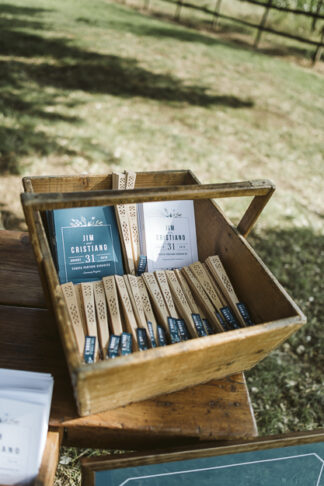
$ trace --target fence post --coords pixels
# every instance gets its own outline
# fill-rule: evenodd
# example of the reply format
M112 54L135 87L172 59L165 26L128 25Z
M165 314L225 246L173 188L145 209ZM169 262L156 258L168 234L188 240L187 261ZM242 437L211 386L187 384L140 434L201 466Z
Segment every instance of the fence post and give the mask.
M180 20L180 16L182 4L182 0L178 0L177 2L175 14L175 20L179 21Z
M272 4L272 0L269 0L267 4L265 6L265 10L260 23L256 36L254 44L254 47L257 48L259 44L263 30L264 30L265 25L268 15L270 9Z
M212 28L214 28L218 25L220 9L222 0L217 0L215 8L213 15L212 24Z
M317 7L316 11L315 16L313 19L311 30L314 31L316 27L317 19L318 21L318 16L320 13L321 8L323 4L323 0L318 0Z
M320 42L317 46L313 56L313 60L312 64L313 66L317 63L316 62L320 60L324 45L324 25L322 28Z

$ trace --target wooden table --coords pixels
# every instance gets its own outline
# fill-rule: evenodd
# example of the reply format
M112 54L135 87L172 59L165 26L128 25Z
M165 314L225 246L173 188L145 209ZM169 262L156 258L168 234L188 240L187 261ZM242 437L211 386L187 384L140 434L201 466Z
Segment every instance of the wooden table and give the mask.
M51 431L47 445L38 484L52 484L57 463L60 444L99 448L108 448L136 450L160 447L170 447L208 440L224 440L253 437L257 435L257 430L244 375L240 373L222 380L214 381L188 389L130 405L106 412L82 418L78 417L74 402L72 388L64 356L53 315L46 307L34 257L27 233L0 230L0 367L52 373L54 380L54 390L50 421Z

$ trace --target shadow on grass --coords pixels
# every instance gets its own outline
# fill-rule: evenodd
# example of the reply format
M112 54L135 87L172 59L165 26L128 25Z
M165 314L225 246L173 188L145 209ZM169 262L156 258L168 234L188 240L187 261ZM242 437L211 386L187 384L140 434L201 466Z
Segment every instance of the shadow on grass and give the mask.
M324 304L323 298L324 292L323 280L324 264L324 236L314 232L310 228L290 229L265 231L250 238L251 243L266 264L279 280L307 317L307 324L303 327L268 357L247 373L253 405L260 433L267 434L310 429L322 426L324 419L322 376L324 365L324 335L323 326Z
M240 108L252 108L254 103L250 100L244 100L232 95L209 95L204 86L194 85L185 86L181 80L170 75L158 74L149 71L139 66L136 60L129 58L122 58L114 55L102 56L98 59L96 55L91 54L88 59L80 63L66 64L62 66L55 66L45 63L27 68L29 76L40 85L46 86L50 85L65 90L81 90L90 93L97 93L113 95L123 98L131 98L137 96L165 102L186 103L191 105L204 106L220 105L225 107Z
M47 9L30 7L24 7L18 6L20 7L11 4L5 3L1 3L0 8L0 14L17 15L15 14L22 15L33 15L50 12L51 10Z
M40 155L59 152L67 153L66 148L61 147L56 137L51 137L42 130L42 123L54 123L59 122L78 123L82 121L75 117L71 117L54 110L58 96L62 107L67 109L72 105L69 96L72 91L82 91L93 94L98 93L112 95L122 98L141 97L177 105L186 104L206 107L217 106L236 108L253 108L253 101L230 95L210 95L204 85L186 85L177 77L167 74L155 73L141 67L135 59L109 55L103 55L73 46L67 38L61 37L49 38L42 35L42 29L49 30L42 20L45 10L40 9L12 7L8 5L0 5L0 22L1 32L0 55L4 56L0 64L0 87L2 94L0 101L0 109L9 122L0 130L0 172L19 173L19 157L35 152ZM29 33L26 29L32 29L36 26L39 34Z

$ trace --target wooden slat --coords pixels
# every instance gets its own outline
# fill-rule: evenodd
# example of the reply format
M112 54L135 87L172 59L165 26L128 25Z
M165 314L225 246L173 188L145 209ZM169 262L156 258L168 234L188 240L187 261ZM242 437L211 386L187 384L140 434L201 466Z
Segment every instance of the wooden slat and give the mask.
M247 395L244 391L245 386L244 375L238 374L219 381L214 381L174 393L161 396L154 399L136 403L100 414L63 423L67 430L66 444L76 444L88 448L90 443L97 447L106 447L111 444L116 448L125 447L125 438L129 440L126 448L144 449L150 447L159 448L163 446L173 446L177 444L193 442L204 440L229 440L236 437L253 437L257 435L257 430Z
M59 177L55 176L41 176L27 177L23 178L24 187L26 191L43 192L66 192L111 189L112 183L111 170L105 175L63 176ZM136 187L155 187L168 184L177 185L187 184L192 182L192 177L189 171L166 171L136 172Z
M58 463L60 447L61 437L60 431L56 430L48 431L47 439L43 456L41 464L38 475L34 483L34 486L52 486L54 483L55 475Z
M131 191L126 190L92 191L91 194L83 192L63 193L22 193L21 198L24 208L32 208L39 211L63 208L67 208L103 205L119 205L143 202L176 200L222 198L248 196L266 196L273 188L273 184L267 180L256 180L250 181L214 184L171 186L141 189L135 189Z
M276 187L269 191L268 196L257 196L253 199L238 225L238 231L245 237L247 237L257 220L266 205L271 197Z
M28 233L24 232L0 230L0 304L16 305L40 307L44 308L46 306L37 267L36 262L30 242Z

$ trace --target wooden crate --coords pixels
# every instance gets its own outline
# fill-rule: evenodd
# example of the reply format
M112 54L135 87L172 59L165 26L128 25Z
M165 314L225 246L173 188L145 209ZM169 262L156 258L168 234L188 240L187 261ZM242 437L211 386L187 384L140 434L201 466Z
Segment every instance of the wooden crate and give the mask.
M304 315L251 247L245 238L274 190L273 184L268 181L254 181L234 183L201 185L190 171L169 171L163 172L142 172L137 174L136 189L129 191L111 191L111 174L100 176L34 177L23 179L25 191L21 196L31 240L39 267L44 289L53 306L70 372L79 414L84 416L181 389L249 369L262 359L306 322ZM83 364L78 352L73 330L64 301L42 220L42 211L70 207L124 204L150 201L194 199L199 258L202 262L210 255L219 254L241 301L245 302L256 325L228 332L157 348L91 364ZM227 218L211 198L255 196L237 228Z

